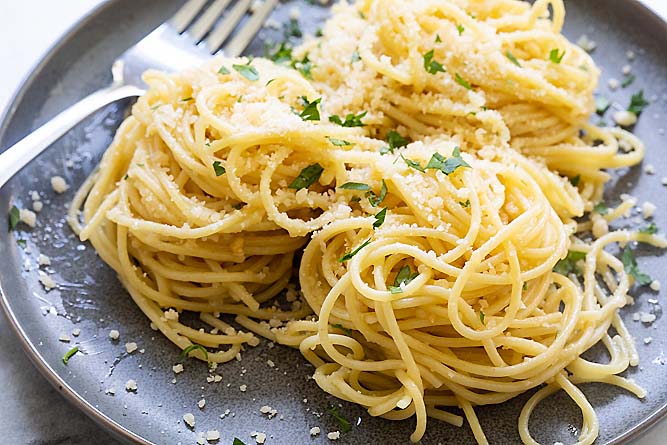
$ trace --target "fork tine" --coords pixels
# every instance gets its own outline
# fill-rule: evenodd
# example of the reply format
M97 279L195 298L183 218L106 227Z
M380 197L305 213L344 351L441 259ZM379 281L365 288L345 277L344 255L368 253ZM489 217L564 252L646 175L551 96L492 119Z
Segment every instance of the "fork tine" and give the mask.
M217 26L211 32L206 40L206 46L210 53L215 53L240 21L248 10L251 4L251 0L239 0L237 3Z
M249 21L229 43L223 47L223 53L229 57L237 57L242 53L259 30L265 21L267 16L272 12L279 0L265 0L263 4L255 11Z
M215 0L204 12L201 16L187 31L190 36L197 42L201 41L204 36L208 33L230 2L230 0Z
M186 4L179 9L170 20L170 24L175 28L178 33L183 32L201 10L208 0L189 0Z

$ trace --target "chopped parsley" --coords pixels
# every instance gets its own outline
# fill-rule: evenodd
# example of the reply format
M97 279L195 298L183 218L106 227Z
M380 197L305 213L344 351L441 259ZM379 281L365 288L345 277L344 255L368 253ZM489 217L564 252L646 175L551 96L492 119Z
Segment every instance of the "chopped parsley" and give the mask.
M197 344L193 343L184 349L183 350L180 356L180 361L182 361L186 358L190 356L188 355L193 351L198 350L202 351L204 357L208 362L208 352L204 346Z
M621 258L625 271L634 278L636 282L640 285L646 285L650 284L653 280L649 275L644 273L639 270L637 262L633 253L629 246L626 246L623 250Z
M73 356L78 352L79 352L79 348L75 346L76 347L74 347L65 353L62 359L63 364L67 365L70 358Z
M232 208L236 210L241 210L245 205L245 203L239 202L241 203L237 203L233 205L232 204Z
M17 239L16 241L17 243L20 247L25 249L27 246L27 241L24 239Z
M232 445L246 445L243 441L235 437L234 437Z
M412 168L421 172L425 172L425 169L423 168L419 162L406 158L401 154L400 157L408 166Z
M354 63L360 60L361 60L361 58L358 52L358 50L356 50L352 53L351 58L351 63Z
M338 262L343 263L351 259L360 251L371 243L371 239L370 238L367 240L358 247L351 252L348 252L338 259Z
M318 105L321 101L321 97L311 102L309 102L306 96L301 96L301 100L303 103L304 107L303 111L298 115L305 121L320 121L320 114L318 109Z
M219 75L220 74L226 75L231 73L230 72L228 68L226 68L223 64L218 71Z
M440 36L438 35L440 34L436 34L435 42L437 43L441 43L442 41Z
M564 49L562 53L560 53L559 49L555 48L557 49L552 49L549 54L549 60L554 63L556 64L560 64L566 52Z
M622 89L623 88L626 88L632 84L635 80L636 79L635 75L631 74L627 76L626 76L621 84Z
M340 330L349 335L351 335L353 330L346 328L339 323L336 324L331 324L332 327L336 329Z
M375 220L373 224L374 229L375 228L379 228L384 222L386 217L387 209L388 208L384 208L378 212L375 216Z
M596 113L601 116L608 110L611 104L609 100L606 97L602 96L597 96L595 100L596 109Z
M382 147L380 151L381 154L393 153L396 148L400 148L406 146L410 141L408 138L404 137L394 130L392 130L387 133L386 141L387 139L388 146Z
M461 156L459 147L458 146L453 149L452 157L446 159L439 153L434 153L428 163L425 169L433 169L440 170L443 174L448 175L454 172L460 167L465 167L470 168L471 166L465 162Z
M304 77L308 79L312 79L311 71L313 66L309 58L308 53L300 60L293 60L291 64L292 67L301 73Z
M247 79L251 81L257 81L259 78L259 73L254 67L250 66L250 62L247 64L242 65L240 64L235 64L231 67L236 70L240 74Z
M350 431L351 430L351 426L350 422L343 417L338 411L338 408L333 406L328 409L328 411L334 418L338 423L340 427L340 430L345 433Z
M413 273L409 265L404 265L399 271L396 277L392 286L389 286L389 290L392 294L396 294L403 293L403 289L400 285L407 285L416 278L419 274L416 272Z
M288 188L298 190L296 191L309 187L313 184L319 180L324 169L319 163L316 163L304 168L296 178L289 184Z
M464 208L469 208L471 204L469 199L467 199L467 200L463 202L459 202L460 205Z
M302 38L303 34L302 30L301 30L297 19L291 18L289 22L285 23L283 31L285 39L289 39L291 37L298 38Z
M652 235L658 233L658 228L657 226L653 221L646 226L639 229L640 233Z
M600 201L593 207L593 211L601 215L605 215L609 212L609 208L604 201Z
M579 174L571 178L569 178L569 182L574 186L577 187L579 184L581 179L581 175Z
M268 51L268 45L265 49L265 53L266 57L275 62L279 64L287 64L291 63L293 59L292 54L293 48L286 43L287 42L283 42L274 50L273 54Z
M513 54L509 51L507 51L505 55L512 63L519 67L521 67L520 63L519 62Z
M213 164L212 163L216 176L220 176L226 173L226 169L222 166L220 161L214 161Z
M455 73L455 78L456 82L465 88L469 90L472 90L472 87L470 83L464 79L457 73Z
M181 99L181 102L188 102L194 100L193 97L189 97Z
M379 197L372 191L367 192L366 196L367 196L371 205L371 206L376 207L385 199L387 192L387 186L385 180L383 179L380 193Z
M16 206L12 206L9 213L9 231L14 230L20 221L20 211Z
M480 310L480 315L479 315L481 323L484 325L485 325L485 314L484 312Z
M327 135L327 139L335 146L347 146L354 145L350 142L345 140L329 137Z
M461 36L465 29L461 24L458 24L456 25L459 36Z
M343 120L337 115L333 115L329 117L329 121L344 127L362 127L366 125L361 120L367 115L367 110L357 115L351 113L346 115L345 120Z
M649 103L644 97L644 93L642 89L639 92L632 95L630 104L627 110L639 116Z
M424 69L429 73L434 75L440 72L446 72L442 64L434 60L434 50L432 49L423 55L423 61Z
M559 261L555 266L553 270L555 272L566 276L572 273L579 275L581 274L581 269L577 266L577 262L584 260L586 256L585 252L572 251L568 251L567 256Z
M371 190L371 188L368 184L355 182L348 182L337 188L348 190L367 191Z

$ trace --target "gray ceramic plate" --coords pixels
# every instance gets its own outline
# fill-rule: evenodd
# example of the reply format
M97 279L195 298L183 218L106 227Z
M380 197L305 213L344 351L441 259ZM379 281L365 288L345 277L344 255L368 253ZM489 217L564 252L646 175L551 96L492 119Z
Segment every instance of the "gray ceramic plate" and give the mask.
M122 119L128 104L123 102L103 110L69 133L13 180L0 192L0 208L5 213L11 204L29 205L31 189L41 193L46 204L35 229L7 233L6 218L0 218L0 277L3 306L24 349L47 379L80 409L121 438L139 443L195 443L196 434L185 426L181 417L188 411L196 415L196 431L219 430L223 436L220 443L229 444L234 435L251 444L250 431L266 432L269 443L327 443L326 433L340 428L325 409L337 401L323 393L309 377L313 370L297 351L263 344L245 353L241 362L234 361L220 367L221 383L208 383L205 365L191 361L173 383L172 365L178 361L179 351L152 329L116 279L88 245L80 244L62 220L72 193L55 196L50 188L49 177L61 173L75 189L95 166ZM628 0L596 0L569 1L565 34L574 39L585 33L599 44L593 56L605 72L599 89L625 106L631 94L642 87L652 102L635 129L649 147L645 164L653 164L658 174L650 176L642 173L642 167L621 171L608 195L611 200L621 193L630 193L663 205L666 188L659 183L667 171L663 112L667 98L667 25L639 4ZM35 70L15 98L1 129L0 147L7 147L68 104L107 84L111 60L176 10L177 1L154 1L120 0L107 2L74 28ZM615 387L590 384L583 388L602 422L599 443L620 443L634 437L661 418L667 408L667 367L663 351L667 346L667 326L653 292L637 290L637 304L622 311L640 348L641 366L627 373L649 391L646 399L641 401ZM577 408L564 396L557 395L543 403L532 418L531 429L542 443L573 442L581 419ZM343 402L339 411L356 425L336 443L406 443L414 424L410 420L398 423L372 418L357 407ZM491 444L518 443L517 416L529 393L500 406L481 407L477 411ZM455 428L432 419L422 443L474 443L469 427ZM301 27L313 31L329 11L323 7L287 2L275 13L280 20L294 4L302 5ZM610 77L620 78L628 49L638 54L632 64L637 80L629 87L611 94L606 85ZM61 287L46 293L38 281L35 260L40 251L53 259L51 270ZM667 284L664 262L656 251L646 250L639 260L642 268ZM650 327L631 320L633 312L654 312L658 318ZM85 351L63 366L62 355L76 343ZM69 345L58 340L61 333L70 333L75 329L82 331ZM667 213L662 206L655 217L657 225L667 229ZM279 414L271 420L259 412L263 404L275 408ZM139 388L135 394L124 391L126 380L135 378ZM125 353L124 343L134 340L143 352ZM120 330L121 340L113 343L107 336L110 329ZM254 53L261 53L263 34L253 43ZM311 439L309 429L319 425L323 434ZM16 237L26 240L29 252L17 244ZM207 401L203 410L196 406L202 397ZM596 350L588 355L605 359ZM115 388L115 396L104 393ZM653 337L647 346L642 340ZM219 418L228 409L231 415ZM245 383L247 392L238 390Z

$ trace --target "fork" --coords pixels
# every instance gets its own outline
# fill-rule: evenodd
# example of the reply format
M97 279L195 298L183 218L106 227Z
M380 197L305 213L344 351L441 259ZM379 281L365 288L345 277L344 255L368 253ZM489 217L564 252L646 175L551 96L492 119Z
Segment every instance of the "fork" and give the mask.
M238 0L230 6L231 0L190 0L167 21L158 27L115 60L111 68L113 81L111 85L89 95L64 111L0 154L0 187L4 186L13 176L73 127L95 111L118 100L143 95L145 86L140 76L146 69L159 69L167 71L175 71L202 63L220 50L227 57L237 57L242 53L259 30L279 0L265 0L261 4L248 0ZM251 15L242 28L230 38L231 33L252 8Z

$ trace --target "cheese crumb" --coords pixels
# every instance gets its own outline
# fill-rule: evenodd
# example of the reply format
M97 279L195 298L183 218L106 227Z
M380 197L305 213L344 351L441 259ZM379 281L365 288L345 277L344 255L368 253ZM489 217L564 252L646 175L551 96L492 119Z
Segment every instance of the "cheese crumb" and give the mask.
M76 328L72 331L72 335L76 337L78 337L79 336L81 332L80 329Z
M41 212L41 211L43 208L43 203L40 201L35 201L32 203L32 207L35 212Z
M69 187L67 183L63 177L59 176L54 176L52 177L51 178L51 185L53 189L56 193L61 194L67 191Z
M199 409L203 409L205 407L206 403L205 399L201 399L201 400L197 402Z
M645 342L643 343L648 345L652 341L652 337L648 336L650 337L646 337L642 340Z
M34 228L36 224L36 215L34 212L27 209L20 209L19 212L20 221L32 228Z
M640 317L641 322L649 324L655 321L656 320L656 316L655 314L647 313L642 313Z
M311 436L315 436L319 435L321 431L319 427L315 426L317 427L312 427L310 430L310 434Z
M107 394L113 396L115 395L115 389L113 388L109 388L105 390L105 394Z
M659 280L653 280L650 284L649 286L651 290L656 291L656 292L660 290L661 286L661 284Z
M264 444L266 440L266 434L259 432L254 431L250 433L251 438L252 437L255 438L256 443L259 444Z
M55 281L49 276L45 273L41 271L39 271L39 280L41 284L42 284L46 291L49 291L57 287L57 285Z
M655 210L657 209L656 205L651 202L647 201L642 204L642 215L644 219L646 219L651 218L654 214Z
M51 261L49 257L43 254L40 254L38 258L38 264L41 266L46 266L51 265Z
M136 392L137 390L137 383L134 379L130 379L126 382L125 387L126 391L131 392Z
M655 174L655 168L653 164L647 164L644 169L644 170L646 174L651 175Z
M183 372L184 368L182 364L181 365L180 363L173 366L172 365L172 370L175 374L179 374L179 373Z
M220 439L220 435L219 431L216 430L206 431L206 440L210 442L212 441L216 441Z
M619 88L620 87L620 83L617 79L613 78L610 78L608 82L608 86L611 90L615 90Z
M118 340L120 336L120 334L118 330L112 329L114 330L110 330L109 334L109 338L113 340Z
M179 313L173 309L169 309L169 310L164 312L164 317L166 320L177 321L179 320Z
M183 419L186 424L191 428L194 428L195 424L195 418L193 414L191 413L187 413L183 415Z
M70 337L66 334L62 333L64 334L60 334L59 339L59 341L69 343L71 341Z
M134 342L129 342L125 344L125 348L127 352L127 353L131 353L137 350L137 344Z
M332 431L334 432L330 432L327 434L327 438L330 440L338 440L340 436L340 432L338 431Z
M637 116L635 113L625 110L614 113L613 118L615 122L619 125L623 127L628 127L636 124L637 120Z
M596 48L596 42L592 40L585 34L584 34L580 36L581 37L577 40L576 44L580 47L585 51L590 53L591 52Z
M247 385L245 384L243 384L239 386L240 391L242 392L246 392L247 388Z

